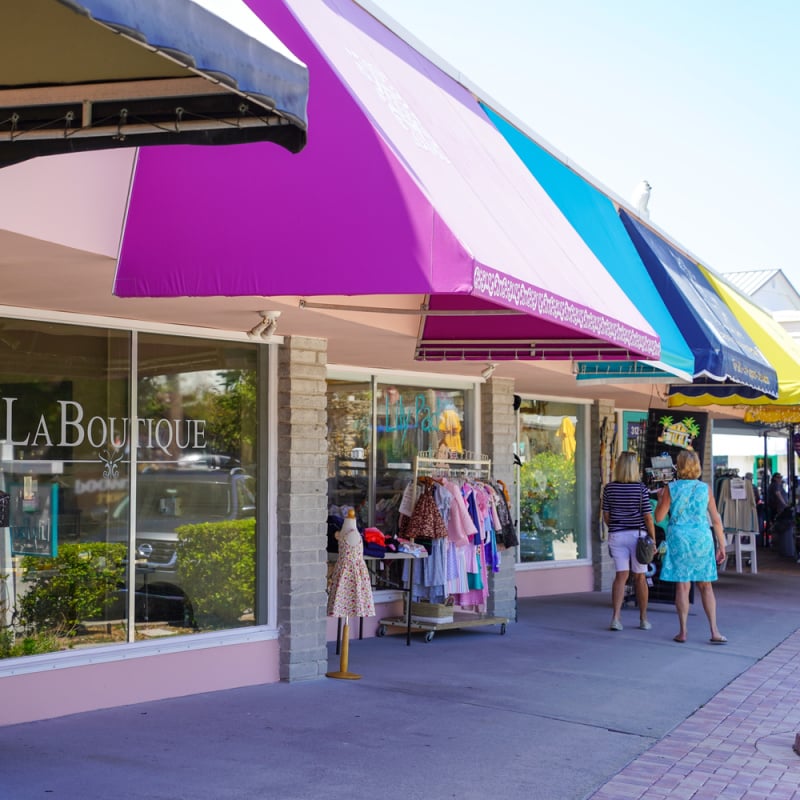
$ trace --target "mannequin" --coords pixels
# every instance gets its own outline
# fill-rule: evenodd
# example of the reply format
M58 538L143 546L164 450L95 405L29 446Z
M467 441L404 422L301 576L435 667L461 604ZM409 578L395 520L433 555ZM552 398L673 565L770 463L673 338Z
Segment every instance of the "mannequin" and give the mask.
M327 610L329 616L343 617L341 660L339 671L325 673L329 677L348 679L360 679L360 675L348 672L349 638L349 628L348 619L350 615L363 617L375 615L370 576L363 558L363 542L357 527L354 510L350 509L345 517L341 530L335 534L339 544L339 553L331 579Z
M355 511L351 507L348 511L343 523L341 530L336 534L336 538L341 542L354 547L358 547L362 546L362 542L360 534L357 527L355 516Z

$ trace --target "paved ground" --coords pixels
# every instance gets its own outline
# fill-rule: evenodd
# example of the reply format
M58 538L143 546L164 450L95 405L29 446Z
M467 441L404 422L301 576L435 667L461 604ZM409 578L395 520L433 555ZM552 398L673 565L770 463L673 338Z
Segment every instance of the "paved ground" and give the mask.
M634 800L638 798L800 798L800 758L791 748L800 729L800 566L761 551L758 575L724 573L717 586L720 625L730 644L712 647L701 608L693 608L686 645L672 642L677 626L672 606L653 605L651 632L636 629L637 610L624 610L625 631L609 632L608 595L582 594L520 601L518 620L503 637L497 627L437 633L432 642L395 636L352 643L349 669L364 676L358 681L331 680L252 687L0 728L0 798L14 800L41 798L100 800L205 800L382 798L401 800L492 797L558 800ZM331 650L331 669L340 662Z

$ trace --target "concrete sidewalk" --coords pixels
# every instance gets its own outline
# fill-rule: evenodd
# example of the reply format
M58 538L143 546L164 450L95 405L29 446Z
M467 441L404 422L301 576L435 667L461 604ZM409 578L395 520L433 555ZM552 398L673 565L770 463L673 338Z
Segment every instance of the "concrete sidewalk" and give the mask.
M349 669L364 676L358 681L332 680L258 686L0 728L0 797L16 800L39 798L202 800L385 798L389 800L498 797L554 800L659 798L800 798L800 758L791 749L800 727L799 598L800 567L760 554L759 575L724 573L717 584L720 626L730 641L726 646L710 646L706 621L698 602L692 610L687 644L671 641L678 627L672 605L652 605L652 631L638 631L636 609L624 610L625 631L609 632L609 595L583 594L520 601L518 619L503 636L497 627L438 632L430 644L417 634L406 647L404 635L352 642ZM331 647L331 670L340 664Z

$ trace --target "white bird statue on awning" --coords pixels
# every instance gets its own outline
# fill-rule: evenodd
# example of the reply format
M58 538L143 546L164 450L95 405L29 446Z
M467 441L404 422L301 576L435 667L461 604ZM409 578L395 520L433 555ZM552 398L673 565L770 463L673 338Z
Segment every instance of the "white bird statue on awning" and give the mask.
M651 191L651 186L648 181L643 179L636 187L633 193L632 199L632 203L638 215L642 219L649 219L648 205Z

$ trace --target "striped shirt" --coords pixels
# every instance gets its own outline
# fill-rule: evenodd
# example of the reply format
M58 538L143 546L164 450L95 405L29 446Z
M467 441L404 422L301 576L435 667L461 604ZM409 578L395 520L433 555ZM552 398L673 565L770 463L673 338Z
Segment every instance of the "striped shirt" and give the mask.
M610 482L604 486L602 499L603 511L609 513L609 533L626 530L633 530L644 528L644 515L653 513L648 488L642 483L630 483Z

